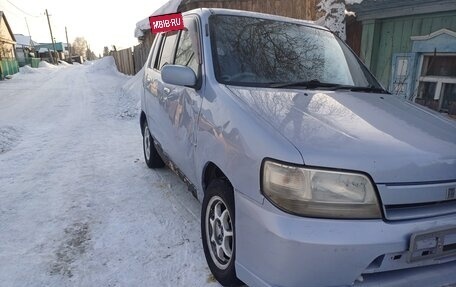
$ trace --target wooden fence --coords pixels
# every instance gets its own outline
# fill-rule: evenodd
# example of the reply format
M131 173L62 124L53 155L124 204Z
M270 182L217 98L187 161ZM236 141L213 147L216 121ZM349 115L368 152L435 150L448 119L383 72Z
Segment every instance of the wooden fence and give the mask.
M135 62L133 56L133 54L131 48L121 50L117 51L111 51L110 54L114 57L117 68L120 72L129 75L133 75L136 73L135 68Z
M178 10L183 12L197 8L224 8L242 10L265 13L284 16L293 18L311 20L315 20L319 17L316 5L321 1L317 0L188 0L183 2L179 7Z
M314 20L320 16L317 11L316 6L320 0L188 0L182 2L178 9L181 12L203 7L210 8L224 8L244 10L280 15L301 19ZM144 31L145 35L141 39L141 44L137 45L134 50L135 64L135 71L139 71L145 63L153 41L154 35L149 32L151 31Z
M316 20L323 16L323 12L318 11L317 5L321 0L187 0L182 2L177 10L181 12L203 7L210 8L224 8L244 10L278 15L300 19L311 20ZM144 36L140 38L141 44L134 46L135 72L139 71L145 63L153 41L155 36L150 31L144 31ZM347 25L347 38L346 42L352 47L355 52L359 55L360 45L360 39L362 31L361 24L352 19Z
M134 68L135 73L139 72L145 63L146 63L150 48L150 46L143 44L139 44L133 47L133 56L135 65Z

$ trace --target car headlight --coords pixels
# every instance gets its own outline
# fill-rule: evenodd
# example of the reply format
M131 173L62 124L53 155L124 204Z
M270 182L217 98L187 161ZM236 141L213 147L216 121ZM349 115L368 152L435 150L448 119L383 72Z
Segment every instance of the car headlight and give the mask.
M307 168L295 166L269 161L263 162L262 179L262 192L273 204L287 212L304 216L326 218L345 218L360 219L381 218L381 212L374 188L370 179L366 175L340 171L333 171L315 168Z

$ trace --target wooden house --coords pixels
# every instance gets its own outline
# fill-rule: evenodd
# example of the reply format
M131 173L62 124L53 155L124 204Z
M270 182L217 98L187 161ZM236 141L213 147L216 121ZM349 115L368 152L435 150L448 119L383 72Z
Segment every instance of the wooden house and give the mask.
M1 10L0 12L0 59L10 58L15 58L15 51L14 53L16 41L5 15Z
M18 72L18 66L17 62L15 58L15 47L16 41L13 33L9 25L5 15L1 10L0 13L0 79L3 79L5 76L13 74Z
M397 96L409 99L438 111L445 112L456 117L456 0L400 0L364 0L363 2L347 7L356 13L357 20L362 24L362 32L360 50L360 56L368 67L382 84Z

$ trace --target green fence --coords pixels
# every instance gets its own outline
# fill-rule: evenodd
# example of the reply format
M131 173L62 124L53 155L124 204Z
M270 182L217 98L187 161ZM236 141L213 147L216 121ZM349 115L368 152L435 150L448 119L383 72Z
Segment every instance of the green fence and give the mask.
M39 64L41 59L39 58L27 58L26 61L26 65L29 65L33 68L38 68Z
M24 58L26 59L18 60L19 67L22 67L28 65L33 68L38 68L40 60L42 60L39 58Z
M14 59L4 59L0 60L0 79L2 79L3 80L6 76L11 75L12 75L18 72L19 70L18 62Z

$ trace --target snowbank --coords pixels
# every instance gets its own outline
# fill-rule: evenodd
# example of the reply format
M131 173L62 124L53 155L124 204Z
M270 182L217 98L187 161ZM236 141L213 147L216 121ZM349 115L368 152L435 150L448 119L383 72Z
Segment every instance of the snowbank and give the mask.
M29 74L36 73L39 71L35 68L33 68L29 65L24 66L19 68L19 73L24 74Z
M56 68L56 66L49 63L45 61L40 61L39 66L39 68Z
M359 4L364 0L345 0L345 4L348 5Z
M117 69L114 58L111 56L107 56L100 59L92 61L88 61L84 62L84 65L90 66L88 68L89 72L96 73L105 73L107 72L113 74L111 73L118 74L124 76L126 76L124 74L120 73Z
M59 65L64 66L70 66L72 65L64 61L60 60L59 61Z
M132 77L122 86L121 90L121 94L119 100L119 104L120 112L119 116L122 118L135 118L139 114L140 106L140 96L143 91L143 84L144 66L136 75Z
M49 68L33 68L29 65L24 66L19 68L19 73L12 75L12 78L17 79L27 78L29 74L43 74L48 73L50 69L55 70L52 68L48 69Z
M140 93L142 90L142 81L143 69L134 76L130 76L120 73L117 69L114 58L111 56L107 56L94 61L90 61L90 65L84 67L91 79L89 81L96 78L100 80L102 79L111 86L109 102L115 106L115 116L124 119L124 118L129 119L134 118L137 116L139 109Z
M19 142L21 134L19 130L11 126L7 126L5 127L0 127L0 154L8 151L12 149Z

